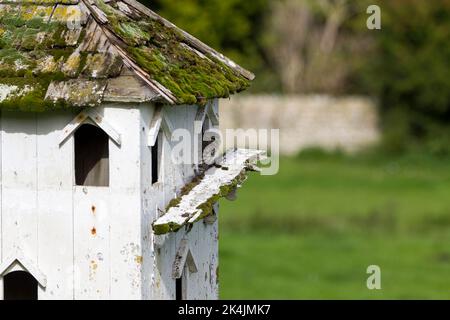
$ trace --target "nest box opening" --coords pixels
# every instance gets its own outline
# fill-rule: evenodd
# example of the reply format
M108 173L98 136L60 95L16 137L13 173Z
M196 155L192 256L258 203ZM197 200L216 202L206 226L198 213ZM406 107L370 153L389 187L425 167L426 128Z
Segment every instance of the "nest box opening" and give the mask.
M160 182L160 174L162 149L161 132L159 132L157 136L156 140L154 144L151 148L151 172L152 184L156 184L156 183Z
M86 123L80 126L75 133L75 175L76 185L83 186L108 187L109 183L109 135L97 126Z
M6 274L3 279L4 291L4 300L38 300L38 282L30 273L23 271L16 271Z

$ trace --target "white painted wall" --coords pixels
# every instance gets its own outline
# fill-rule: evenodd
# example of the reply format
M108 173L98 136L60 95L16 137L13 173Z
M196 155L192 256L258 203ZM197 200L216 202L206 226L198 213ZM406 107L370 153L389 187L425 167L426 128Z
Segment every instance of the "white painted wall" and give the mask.
M154 237L150 224L158 217L158 213L194 175L194 166L174 166L170 160L171 143L164 137L163 148L163 180L151 187L151 155L148 143L148 131L154 112L154 106L149 104L136 107L122 107L118 105L106 105L96 110L108 124L121 134L121 147L110 139L110 187L74 187L74 140L72 136L59 146L63 128L75 117L77 113L59 112L36 114L2 112L0 120L0 218L0 258L2 262L20 252L36 266L47 278L47 287L39 289L39 299L175 299L175 281L172 277L172 266L180 240L187 237L199 271L194 274L187 273L187 297L193 299L218 299L218 291L216 277L218 261L218 222L211 225L199 223L187 234L185 230L163 237ZM197 107L193 106L165 107L165 112L175 128L186 128L193 131Z
M152 290L149 294L151 299L175 299L175 280L172 276L172 268L177 250L181 239L187 238L199 269L195 274L186 273L187 299L218 299L218 293L217 282L215 277L218 261L218 222L211 225L206 225L201 221L188 232L184 228L175 234L171 234L163 236L156 236L147 234L155 240L150 243L143 238L143 244L153 244L155 255L150 254L150 257L144 256L144 267L153 271L150 281ZM159 217L158 213L164 210L169 201L179 194L180 189L194 177L194 165L175 165L170 161L171 153L174 144L169 142L163 134L163 165L161 169L163 173L163 178L161 182L147 189L148 183L144 184L142 194L143 202L150 207L151 217L149 217L152 222ZM175 108L169 106L164 109L165 115L173 125L174 129L181 128L194 132L194 123L198 108L197 106L179 106ZM152 112L142 110L143 124L151 123ZM150 172L144 172L142 181L150 181ZM150 159L149 150L144 149L142 155L144 159ZM146 217L143 224L151 227ZM147 248L147 252L153 252L152 248ZM147 135L143 130L143 140ZM147 266L147 260L148 264L152 263L154 267ZM212 282L210 275L213 269Z

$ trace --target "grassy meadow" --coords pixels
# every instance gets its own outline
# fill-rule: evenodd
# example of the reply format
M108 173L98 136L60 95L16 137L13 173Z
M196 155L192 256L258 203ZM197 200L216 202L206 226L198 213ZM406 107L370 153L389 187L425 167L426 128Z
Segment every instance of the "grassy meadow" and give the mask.
M450 299L450 160L420 155L410 155L395 157L376 155L345 156L337 154L329 155L318 152L308 152L296 158L282 158L279 175L273 176L261 176L254 174L239 191L237 202L221 202L221 248L220 277L221 299ZM382 290L368 291L366 284L367 277L366 270L369 265L379 265L382 272Z

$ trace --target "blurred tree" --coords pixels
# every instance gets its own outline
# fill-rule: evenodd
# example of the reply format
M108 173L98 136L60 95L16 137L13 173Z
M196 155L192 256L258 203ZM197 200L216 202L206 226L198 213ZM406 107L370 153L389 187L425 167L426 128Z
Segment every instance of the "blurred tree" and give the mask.
M310 92L343 93L348 89L357 52L362 46L353 29L347 27L348 19L353 17L356 12L365 13L364 3L369 0L254 0L250 1L232 0L139 0L165 17L211 46L217 49L237 62L256 73L257 77L252 90L258 92L306 93ZM361 25L365 27L365 20Z
M368 68L362 69L360 74L368 91L380 98L386 135L386 144L390 149L400 151L416 146L427 146L430 151L437 153L450 153L450 28L450 0L435 0L431 1L415 0L398 0L394 1L384 0L378 3L382 9L382 30L376 33L376 51L366 59Z
M348 80L353 70L354 58L363 46L357 44L364 43L358 36L362 28L356 29L349 27L349 21L355 19L355 13L365 13L364 1L348 0L281 0L271 2L272 14L269 19L266 37L266 48L273 62L277 67L281 81L283 92L288 93L306 93L310 92L341 93L348 90Z

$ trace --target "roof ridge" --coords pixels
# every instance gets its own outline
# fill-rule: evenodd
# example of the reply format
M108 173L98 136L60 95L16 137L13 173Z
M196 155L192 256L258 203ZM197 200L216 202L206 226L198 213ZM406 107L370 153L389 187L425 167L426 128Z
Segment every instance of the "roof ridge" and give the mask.
M211 54L229 67L237 70L244 77L249 80L255 80L255 75L251 72L243 68L233 61L189 33L185 31L168 20L154 12L153 10L135 0L119 0L131 6L142 13L162 23L167 27L172 28L181 33L190 41L187 43L197 50L205 54Z
M168 88L153 78L149 73L142 69L137 63L119 44L123 44L123 40L108 28L108 19L106 15L98 5L97 0L80 0L87 8L91 13L94 19L105 35L110 43L116 49L126 65L132 69L134 73L148 85L152 89L158 93L168 102L172 104L178 102L175 94ZM233 61L190 34L156 13L146 6L134 0L119 0L148 17L181 34L185 37L186 43L191 50L199 52L203 54L212 56L229 67L237 71L243 77L251 81L255 78L254 74L243 68Z
M105 23L103 22L101 17L99 17L99 12L96 11L90 2L95 2L90 0L80 0L86 7L91 13L93 18L104 34L110 43L117 51L121 57L124 63L141 79L152 89L162 96L168 102L172 104L176 102L177 100L173 93L167 88L155 80L152 79L150 75L139 67L117 43L122 41L121 39L107 28L104 28ZM95 8L101 12L103 12L96 4ZM116 41L112 41L112 37L114 37Z

